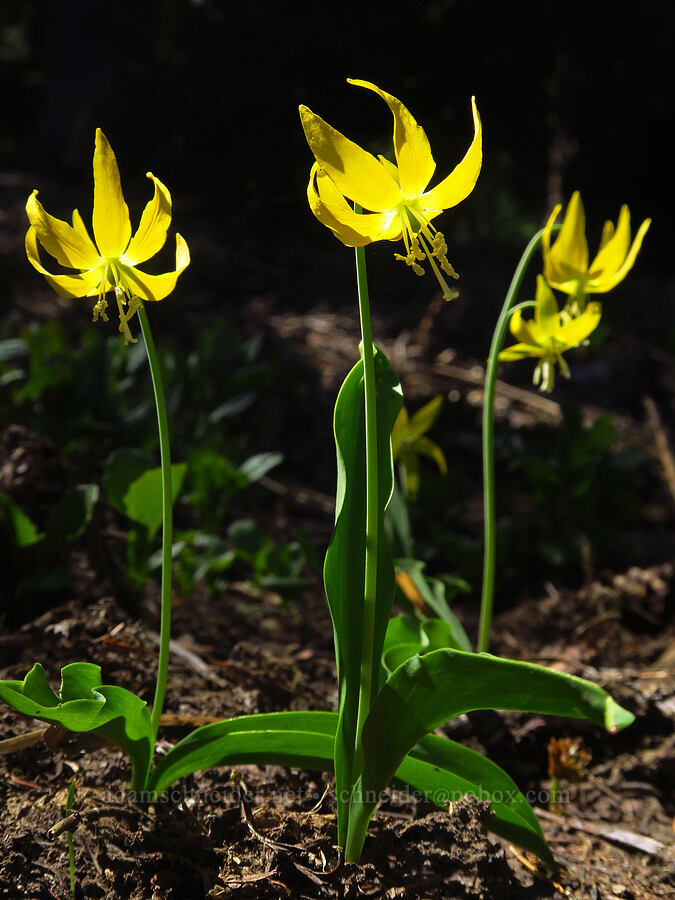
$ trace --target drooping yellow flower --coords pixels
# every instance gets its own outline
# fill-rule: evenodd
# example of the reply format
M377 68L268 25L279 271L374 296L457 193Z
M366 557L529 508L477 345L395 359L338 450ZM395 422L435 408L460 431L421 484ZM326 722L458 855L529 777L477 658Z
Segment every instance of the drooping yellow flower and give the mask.
M533 377L533 383L543 391L550 392L554 386L556 363L559 367L564 377L570 378L569 367L561 354L566 351L577 346L587 339L599 323L601 316L601 303L589 302L583 312L575 317L560 311L554 295L540 274L537 279L534 320L523 321L520 308L515 310L510 321L510 330L519 342L503 350L499 355L500 362L532 357L539 358Z
M426 134L403 104L396 98L368 81L347 79L349 83L375 91L387 104L394 117L393 141L396 165L380 155L378 159L341 134L305 106L300 106L300 116L307 140L316 160L311 172L307 192L311 210L345 245L355 247L381 240L397 241L403 239L406 255L394 254L420 275L424 274L420 263L427 258L441 286L444 299L449 300L457 296L439 270L453 278L459 277L447 260L447 248L444 237L430 222L443 211L458 204L471 193L479 175L482 162L482 135L480 118L473 98L474 139L463 159L446 178L430 190L426 190L436 168ZM358 215L347 202L347 198L370 212Z
M402 469L406 492L412 500L416 500L419 490L419 455L425 455L435 461L441 474L447 474L447 465L443 452L437 444L425 436L438 416L442 403L442 396L438 395L414 414L411 419L405 406L400 410L392 430L392 448L393 458Z
M137 232L132 236L128 209L123 196L117 163L113 150L101 129L97 129L93 162L94 179L93 232L96 243L92 241L78 211L73 212L71 225L48 214L37 199L38 190L34 190L27 202L26 209L30 223L25 242L28 259L59 295L71 298L98 297L93 309L94 322L100 317L108 321L106 292L114 290L120 318L119 330L124 334L125 342L134 341L128 323L143 300L160 301L173 291L178 277L191 261L185 239L176 233L176 270L165 274L151 275L140 271L136 266L155 255L164 245L171 218L171 199L168 189L151 172L146 175L154 182L154 196L144 209ZM63 267L79 270L78 274L51 274L41 265L38 243Z
M551 247L551 231L562 206L558 204L549 217L542 239L544 273L549 285L570 295L570 305L572 313L584 309L587 294L608 292L623 280L632 267L645 235L651 224L651 219L646 219L641 225L631 245L630 242L630 213L626 204L621 207L616 228L610 220L605 222L598 253L590 266L588 246L585 231L585 214L580 194L577 190L572 196L564 217L562 227L555 241Z

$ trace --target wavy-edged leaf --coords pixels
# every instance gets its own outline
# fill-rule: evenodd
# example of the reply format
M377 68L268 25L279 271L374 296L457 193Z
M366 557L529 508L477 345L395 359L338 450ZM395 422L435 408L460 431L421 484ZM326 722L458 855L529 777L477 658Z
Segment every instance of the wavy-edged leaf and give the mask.
M605 691L585 680L528 663L501 659L488 654L477 654L445 649L410 658L390 676L375 700L363 728L364 769L353 791L346 852L348 859L359 859L368 823L380 795L409 751L429 732L462 713L480 709L506 709L587 719L614 732L634 721L634 716L617 704Z
M338 841L342 844L346 836L348 798L353 782L354 745L357 726L362 635L365 561L366 493L363 366L360 360L350 372L340 390L335 407L334 428L338 464L335 529L324 563L324 583L335 635L339 698L339 723L336 736L335 759L336 784L338 799ZM394 569L384 533L384 512L392 491L393 469L391 446L391 430L402 404L401 387L383 352L377 349L374 360L377 402L378 491L379 515L378 540L377 595L375 616L372 696L379 688L381 650L394 596Z
M446 621L436 618L421 619L411 615L400 615L389 620L382 653L382 666L388 675L414 655L427 653L434 650L446 648L465 650L464 646L459 644L459 638L454 627Z
M76 662L63 667L61 671L61 686L58 694L51 689L42 664L36 663L22 681L0 681L0 697L7 705L21 713L59 726L71 732L96 732L121 748L129 755L132 765L132 790L138 791L144 788L150 766L154 742L147 704L134 694L121 687L101 684L101 668L94 663Z

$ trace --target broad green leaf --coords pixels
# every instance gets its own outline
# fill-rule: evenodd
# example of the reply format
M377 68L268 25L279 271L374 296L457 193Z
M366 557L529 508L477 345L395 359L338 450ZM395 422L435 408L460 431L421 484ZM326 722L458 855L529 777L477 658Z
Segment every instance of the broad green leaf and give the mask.
M39 532L36 525L32 521L10 498L3 494L0 494L0 512L4 513L13 531L14 540L17 547L27 547L39 542L44 538L44 534Z
M143 790L151 763L153 740L150 716L145 702L124 688L101 684L101 671L99 666L91 663L77 662L63 667L61 673L62 680L59 695L50 688L43 666L37 662L22 681L0 681L0 699L12 708L25 715L58 725L71 732L95 732L121 747L129 755L132 765L132 790Z
M130 485L124 497L124 510L127 516L133 521L146 527L148 531L148 536L151 541L162 523L162 485L161 468L157 467L146 471ZM171 468L172 496L174 504L180 492L187 468L185 463L173 464Z
M244 764L273 764L327 771L333 771L334 736L338 720L337 713L296 711L245 716L200 727L178 743L159 760L148 781L149 795L159 795L179 779L195 772L220 766ZM494 815L487 824L490 830L535 853L549 863L550 857L538 820L513 781L502 769L476 752L443 738L429 735L423 739L403 761L396 773L394 782L418 791L441 808L469 793L491 802Z
M133 448L120 448L111 453L106 462L102 482L109 504L122 513L126 514L124 499L130 485L153 465L152 457L147 452Z
M427 799L442 807L447 807L448 802L455 802L468 793L491 803L494 816L485 824L489 830L534 853L549 865L554 862L536 815L510 776L494 763L479 753L450 740L434 735L427 735L412 750L397 769L395 779L424 794Z
M464 646L459 643L455 628L444 620L435 618L421 618L411 615L400 615L389 620L383 649L382 660L383 667L389 675L404 662L418 653L422 654L445 648L464 650ZM465 636L462 628L460 634Z
M376 805L377 798L407 754L424 736L454 717L477 709L506 709L587 719L613 732L630 724L635 719L632 714L618 705L605 691L585 680L528 663L501 659L487 654L475 654L452 650L438 650L409 659L390 676L375 700L363 729L364 770L354 788L350 817L347 859L359 858L369 820Z
M354 782L353 771L354 746L357 724L362 635L362 623L364 588L366 495L363 366L360 360L349 373L338 395L334 417L334 428L338 466L335 529L324 563L324 583L335 635L339 698L339 723L336 736L335 767L338 802L338 842L345 840L349 792ZM392 493L393 471L391 447L391 429L402 404L400 386L383 353L378 349L375 356L375 371L377 402L378 491L379 507L377 594L375 618L372 697L376 694L379 685L381 649L394 595L394 570L384 531L384 510Z
M327 771L333 769L334 738L337 722L337 714L329 712L303 712L297 711L243 716L197 728L177 744L159 760L149 779L148 788L158 795L178 779L194 772L218 766L249 763L283 765Z

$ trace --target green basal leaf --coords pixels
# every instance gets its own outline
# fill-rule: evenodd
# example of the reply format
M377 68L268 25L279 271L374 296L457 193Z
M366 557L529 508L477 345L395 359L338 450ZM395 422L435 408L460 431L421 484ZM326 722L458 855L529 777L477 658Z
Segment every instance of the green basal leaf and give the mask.
M143 790L150 766L154 741L147 704L134 694L121 687L101 684L101 668L93 663L78 662L67 665L61 671L62 682L59 693L55 693L50 686L42 664L36 663L22 681L0 681L0 699L18 712L59 726L71 732L95 732L125 750L132 763L132 791Z
M470 794L490 803L494 816L485 823L488 830L534 853L550 866L554 861L534 811L509 775L497 765L479 753L445 738L429 734L421 740L404 759L396 772L395 780L423 793L426 798L440 807L447 807L449 802L455 802L465 795Z
M158 796L179 779L195 772L219 766L246 764L273 764L327 771L333 771L334 736L338 720L337 713L297 711L245 716L200 727L176 744L158 763L148 781L149 797ZM551 857L536 816L511 778L500 768L474 751L442 738L427 735L406 757L396 772L394 782L419 792L443 809L467 793L491 801L494 814L486 824L489 829L550 862Z
M348 859L358 859L370 818L380 795L407 754L428 733L458 715L477 709L506 709L587 719L614 732L630 724L635 716L614 702L605 691L587 681L528 663L501 659L487 654L477 654L445 649L410 658L390 676L375 700L363 729L364 769L354 788L346 851Z
M194 772L218 766L251 763L263 765L274 764L325 771L333 768L334 738L337 722L337 714L329 712L282 712L239 717L199 727L178 743L160 760L150 776L148 788L153 794L160 794L178 779Z
M430 618L424 619L409 615L393 617L388 624L382 655L382 665L388 675L414 655L427 653L434 650L446 648L464 650L464 646L459 643L456 630L452 625L441 619ZM460 634L465 634L462 629Z
M359 361L348 375L338 395L334 417L334 429L338 464L335 529L324 563L324 585L334 628L339 697L339 723L336 736L335 767L338 802L338 841L343 845L346 829L349 792L353 784L354 745L357 726L361 654L365 559L366 500L363 364ZM402 404L400 386L383 353L377 349L374 362L377 399L378 495L380 508L378 538L377 596L375 615L372 697L379 687L381 649L394 595L394 571L384 532L384 510L392 492L393 474L391 447L391 430Z

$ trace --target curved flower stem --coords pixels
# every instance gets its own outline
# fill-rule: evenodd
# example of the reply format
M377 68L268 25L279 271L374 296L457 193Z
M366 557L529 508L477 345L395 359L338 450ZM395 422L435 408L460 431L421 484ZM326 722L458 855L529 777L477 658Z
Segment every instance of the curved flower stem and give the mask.
M494 456L494 401L499 362L498 357L503 344L510 316L526 270L545 230L541 229L530 240L516 268L494 331L486 369L483 409L482 434L484 516L484 548L481 608L477 652L488 652L492 620L496 555L496 522ZM521 306L534 305L529 302ZM557 232L561 226L554 226Z
M160 449L162 485L163 528L162 533L162 571L160 627L160 644L156 684L151 717L153 734L156 739L165 696L168 667L171 623L172 539L172 511L173 503L171 477L171 465L168 420L160 365L145 308L142 303L137 312L141 327L146 348L156 404Z
M379 521L378 506L377 421L374 356L364 247L356 247L355 252L361 334L361 357L363 365L365 421L366 515L364 595L362 642L357 732L355 738L355 771L359 772L361 761L361 736L363 725L370 709L373 672L374 629L377 594L378 528ZM361 208L355 204L355 211L360 214Z

